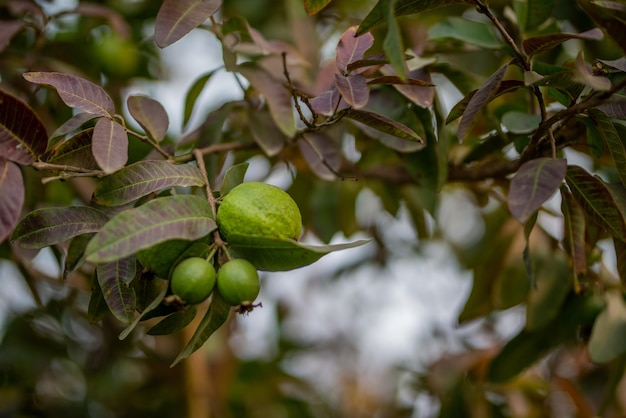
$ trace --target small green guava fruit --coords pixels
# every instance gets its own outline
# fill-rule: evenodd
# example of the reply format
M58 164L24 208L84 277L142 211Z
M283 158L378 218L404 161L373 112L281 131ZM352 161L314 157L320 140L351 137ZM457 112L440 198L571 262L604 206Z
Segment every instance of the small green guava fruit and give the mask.
M171 282L171 288L173 293L189 304L197 304L207 299L215 287L216 281L216 271L212 264L203 258L199 257L191 257L184 260L177 265L172 273Z
M244 182L233 188L223 199L219 206L217 213L217 222L221 236L228 242L230 234L252 235L279 238L285 238L297 240L300 236L302 231L302 219L298 206L288 193L275 186L260 182Z
M245 305L251 305L258 295L260 290L260 283L257 269L248 261L244 259L234 259L223 264L218 271L217 276L217 289L223 300L232 306Z

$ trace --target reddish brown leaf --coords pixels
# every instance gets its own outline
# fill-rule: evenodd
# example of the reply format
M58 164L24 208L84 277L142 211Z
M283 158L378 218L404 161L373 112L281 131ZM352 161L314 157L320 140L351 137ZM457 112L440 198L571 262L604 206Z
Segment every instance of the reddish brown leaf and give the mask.
M127 104L129 111L132 116L141 126L150 137L158 141L162 140L167 133L169 123L169 119L167 114L160 102L145 96L138 95L128 96Z
M4 50L14 36L24 27L24 23L19 21L0 21L0 52Z
M20 217L24 200L24 186L21 172L18 166L3 157L0 157L0 196L3 196L0 200L0 242L3 242L12 232Z
M273 121L269 113L265 108L261 110L251 110L248 114L249 120L250 118L249 128L253 138L266 155L270 156L270 157L278 155L283 148L287 140L282 132L281 132Z
M452 108L446 120L446 124L450 123L463 115L467 106L477 90L474 90L469 93L459 102ZM503 80L495 94L494 98L506 93L514 91L525 86L524 82L516 80Z
M179 40L210 17L222 6L222 0L164 0L157 15L155 29L155 41L159 47L164 48Z
M325 91L313 98L309 101L314 111L319 114L326 116L332 116L337 111L342 109L339 107L341 96L336 88L334 88L331 90ZM344 108L348 106L344 101L341 102L345 104Z
M397 76L381 76L374 78L367 81L367 85L384 84L404 85L409 86L432 87L435 85L432 82L420 80L415 79L411 78L404 80Z
M335 80L337 88L346 102L355 109L361 108L367 105L370 91L365 78L359 74L345 77L339 74L335 74Z
M599 29L596 28L579 34L569 33L558 33L534 37L529 38L523 41L523 48L525 53L529 55L538 54L549 50L566 41L573 39L596 40L603 40L603 32Z
M337 47L336 62L337 67L342 74L347 74L347 69L348 65L356 61L362 60L366 51L373 45L374 40L373 36L369 33L356 37L356 27L349 27L342 35Z
M479 111L496 96L504 75L509 64L507 63L501 67L487 80L483 86L479 88L471 98L464 112L458 129L457 136L461 142L466 138L476 121L476 117Z
M115 106L110 96L99 86L83 78L71 75L54 72L28 72L23 75L26 80L35 84L46 85L55 88L59 95L66 105L82 110L86 112L102 116L112 116L115 111Z
M0 154L7 159L22 164L27 165L31 164L47 150L48 137L44 125L30 107L20 100L4 91L0 90Z
M320 178L325 180L332 181L337 179L337 174L341 165L341 152L338 145L325 134L318 132L304 134L304 139L297 142L302 155L313 172Z
M60 142L55 146L51 155L47 160L48 163L62 165L66 165L90 169L97 169L98 165L94 158L92 151L92 145L93 127L80 132L64 141Z
M421 143L423 143L423 139L414 131L405 125L380 114L362 110L348 109L345 112L345 117L349 118L385 133L404 139Z
M100 118L94 127L92 143L92 152L95 159L102 170L107 173L111 173L120 169L126 164L128 157L128 138L124 127L114 120L106 118Z

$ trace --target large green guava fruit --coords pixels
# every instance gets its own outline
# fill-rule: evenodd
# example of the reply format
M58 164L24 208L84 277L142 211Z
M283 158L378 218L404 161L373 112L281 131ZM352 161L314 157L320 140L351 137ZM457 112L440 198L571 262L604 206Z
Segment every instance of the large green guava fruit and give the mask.
M286 192L275 186L260 182L245 182L233 188L222 200L217 211L217 222L221 236L228 242L232 234L263 236L264 237L285 238L297 240L300 236L302 231L302 219L298 206Z

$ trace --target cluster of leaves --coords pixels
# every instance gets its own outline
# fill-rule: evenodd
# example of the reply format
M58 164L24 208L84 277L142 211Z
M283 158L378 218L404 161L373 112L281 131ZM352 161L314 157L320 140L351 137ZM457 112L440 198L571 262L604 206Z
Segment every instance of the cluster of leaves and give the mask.
M183 258L206 255L220 241L214 221L218 199L244 179L248 157L261 154L274 163L287 162L293 174L292 195L301 205L307 228L326 243L339 231L348 236L360 229L353 211L358 193L367 187L380 196L385 210L394 215L405 205L420 239L433 239L445 227L428 228L429 219L436 218L439 197L447 184L463 184L480 204L486 227L480 242L458 247L460 260L474 273L474 286L458 320L462 324L520 304L526 305L526 326L482 367L475 361L478 381L508 382L548 353L583 339L593 362L616 362L625 357L626 304L623 297L626 280L626 58L626 7L622 3L578 0L573 21L582 21L579 31L563 32L555 0L489 6L480 0L380 0L358 26L342 27L334 59L320 63L304 47L280 40L270 40L240 16L215 18L222 1L164 0L157 13L153 39L159 48L169 47L199 26L208 29L222 45L224 71L248 82L243 99L226 103L207 115L200 127L175 140L168 137L168 116L160 102L140 94L127 97L127 110L142 131L134 129L116 109L116 99L100 86L79 75L39 69L45 64L29 62L21 95L36 103L52 87L74 114L49 137L45 123L51 112L35 111L14 92L0 91L0 241L9 238L24 248L66 247L62 260L65 278L96 265L90 307L90 319L99 320L107 311L129 325L120 335L125 338L141 320L166 316L150 333L173 333L188 325L196 314L195 308L179 310L165 303L171 267ZM328 252L362 244L314 247L292 241L250 237L231 249L263 270L287 270L310 264ZM97 183L83 204L39 208L21 218L27 190L23 175L29 168L54 174L45 183L88 177ZM0 25L0 49L32 27L45 44L44 29L56 16L47 16L32 2L8 2L14 19ZM229 308L216 296L179 360L193 352L226 320ZM217 70L198 77L186 96L183 128L188 128L199 97ZM547 233L539 215L550 212L544 204L557 193L563 229L558 236ZM602 266L601 247L609 239L615 250L620 283ZM109 9L82 4L72 14L105 18L113 29L117 20ZM450 110L443 107L445 92L433 80L460 92L462 97ZM304 1L304 11L321 16L333 1ZM448 403L441 413L459 417L459 403ZM130 161L137 142L149 150ZM624 372L624 361L614 372L615 386ZM451 389L466 391L459 377ZM567 47L575 42L579 49L573 57ZM485 76L478 85L470 70ZM428 27L428 36L409 27ZM496 408L486 392L482 401ZM584 169L574 158L588 162Z

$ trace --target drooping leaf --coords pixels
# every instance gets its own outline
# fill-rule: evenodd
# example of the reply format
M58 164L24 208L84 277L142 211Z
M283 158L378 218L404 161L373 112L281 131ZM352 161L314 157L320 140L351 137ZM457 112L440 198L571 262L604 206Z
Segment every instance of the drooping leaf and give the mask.
M181 310L169 315L153 327L146 333L149 335L169 335L178 332L191 323L191 322L196 316L198 309L197 305L191 305Z
M522 45L525 53L530 56L547 51L569 40L573 39L596 40L602 40L603 34L601 30L597 28L595 28L588 31L577 34L573 33L557 33L533 37L525 39Z
M121 332L118 338L123 341L134 330L141 320L143 320L147 315L158 307L166 296L169 287L167 281L163 280L162 283L162 287L161 291L150 304L147 305L140 315L136 316L132 322Z
M134 163L108 176L104 177L94 190L94 201L99 204L107 206L121 206L154 192L173 187L204 186L204 178L201 172L197 167L186 164L176 165L163 160L147 160Z
M356 36L356 27L349 27L342 35L338 44L336 52L336 66L342 75L348 75L348 65L352 63L363 59L366 51L371 48L374 42L373 36L369 33L362 36Z
M89 128L79 132L75 135L57 144L47 160L48 163L53 164L72 166L95 170L99 167L94 158L92 150L92 146L93 128Z
M339 74L335 74L335 82L337 88L346 102L355 109L360 109L368 104L370 90L367 84L367 80L360 74L345 77Z
M363 110L347 109L345 112L345 117L349 118L385 133L407 140L420 143L424 143L424 140L415 132L407 126L385 116L375 113Z
M606 183L597 177L593 176L580 167L572 165L568 167L566 178L567 183L573 196L579 205L581 205L588 215L600 225L608 230L617 238L622 240L626 239L626 226L623 214L620 210Z
M167 133L169 123L169 119L167 114L160 102L145 96L139 95L133 95L128 97L127 101L128 109L131 115L152 139L159 141L163 139Z
M336 143L330 138L322 132L312 132L303 135L303 139L297 142L301 153L310 168L319 178L330 181L336 180L341 164L341 151Z
M0 157L0 196L3 196L0 200L0 242L2 242L10 235L18 221L21 214L25 194L22 174L18 166L3 157Z
M155 41L159 47L164 48L176 42L209 18L222 6L222 0L164 0L160 8L156 18L155 33Z
M29 106L9 93L0 90L0 155L5 158L19 164L30 165L47 150L48 138L45 127L42 122Z
M615 40L617 46L620 47L626 54L626 12L623 8L603 7L603 4L613 3L615 2L602 2L591 0L577 0L577 4L582 8L584 12L594 20L598 26L608 33L609 36ZM618 3L622 7L623 5Z
M126 323L133 322L136 303L135 291L129 285L136 274L136 260L134 256L98 265L96 271L98 282L105 300L112 314L119 320Z
M595 125L599 134L608 148L611 154L620 178L623 184L626 185L626 145L620 137L613 123L607 115L598 109L589 109L588 113Z
M579 276L587 273L586 241L585 236L586 224L583 209L574 199L572 195L567 191L565 187L561 187L561 194L562 201L561 208L564 218L564 247L572 261L571 262L574 275L575 284L577 285Z
M183 128L186 127L190 119L198 98L211 78L216 72L218 70L213 70L198 77L194 82L187 92L185 99L184 111L183 120Z
M415 14L428 10L455 4L464 4L473 5L472 0L396 0L394 7L394 12L395 16L399 16ZM373 27L385 21L385 12L386 0L380 0L365 18L357 30L357 36L364 33Z
M449 114L446 119L446 124L450 123L463 115L468 106L471 100L478 90L474 90L469 93L460 101L452 108ZM497 90L494 94L493 98L499 97L501 95L507 93L512 92L524 87L524 82L517 80L503 80Z
M67 106L79 109L85 112L101 116L111 117L115 112L115 107L112 99L101 87L83 78L71 75L54 72L28 72L23 75L26 80L33 83L53 87Z
M108 220L108 216L96 209L85 206L74 206L70 207L62 207L37 209L29 213L22 218L13 233L11 240L16 242L24 248L33 248L37 249L63 242L78 235L99 231Z
M20 21L0 21L0 52L5 49L8 44L10 43L11 39L25 27L25 23Z
M214 332L222 326L230 314L231 306L224 302L217 292L214 292L212 297L210 306L191 339L174 361L171 366L172 367L189 356L203 345Z
M96 263L104 263L124 258L141 250L168 240L176 239L193 240L204 237L216 229L216 224L212 218L211 209L206 199L192 195L164 196L153 200L141 206L123 211L114 216L90 242L87 247L86 252L87 260Z
M280 130L288 137L292 137L296 132L296 128L292 103L292 98L288 90L277 80L264 70L251 63L245 63L237 67L237 71L247 78L253 87L262 94L267 102L272 118Z
M305 266L311 264L330 252L352 248L368 243L370 240L361 240L350 243L333 245L315 246L308 245L289 239L282 239L269 237L255 236L251 236L236 234L229 234L229 247L231 251L248 260L259 270L274 271L282 271L289 270Z
M481 47L487 49L499 49L504 45L491 26L486 23L468 20L460 17L449 17L444 20L432 26L428 32L430 38L434 40L443 39L454 39Z
M599 59L598 61L606 65L617 69L623 72L626 72L626 57L621 57L621 58L614 60L605 60Z
M313 110L318 114L326 116L333 116L337 111L342 110L348 107L348 105L342 98L337 88L334 87L330 90L324 91L309 101L310 104ZM342 102L344 106L340 106Z
M95 160L105 173L112 173L124 167L128 159L128 138L125 128L118 122L112 119L102 117L97 121L93 131L92 142L92 152Z
M318 13L328 5L331 1L332 0L304 0L304 6L305 10L308 15L314 15Z
M606 297L607 307L598 316L593 326L588 346L591 359L595 362L602 363L611 361L626 351L626 305L621 292L611 291L606 293Z
M222 197L226 195L231 190L235 187L240 184L244 182L245 175L249 166L249 163L242 163L231 166L227 171L224 176L220 190L220 196Z
M496 95L509 64L505 64L492 74L482 87L479 88L472 96L467 105L458 128L457 136L461 142L465 139L476 122L476 118L479 111L493 99Z
M511 181L508 197L508 203L509 209L515 218L524 223L530 218L533 213L543 205L558 189L564 179L567 168L567 162L563 159L539 158L527 162L522 165Z

